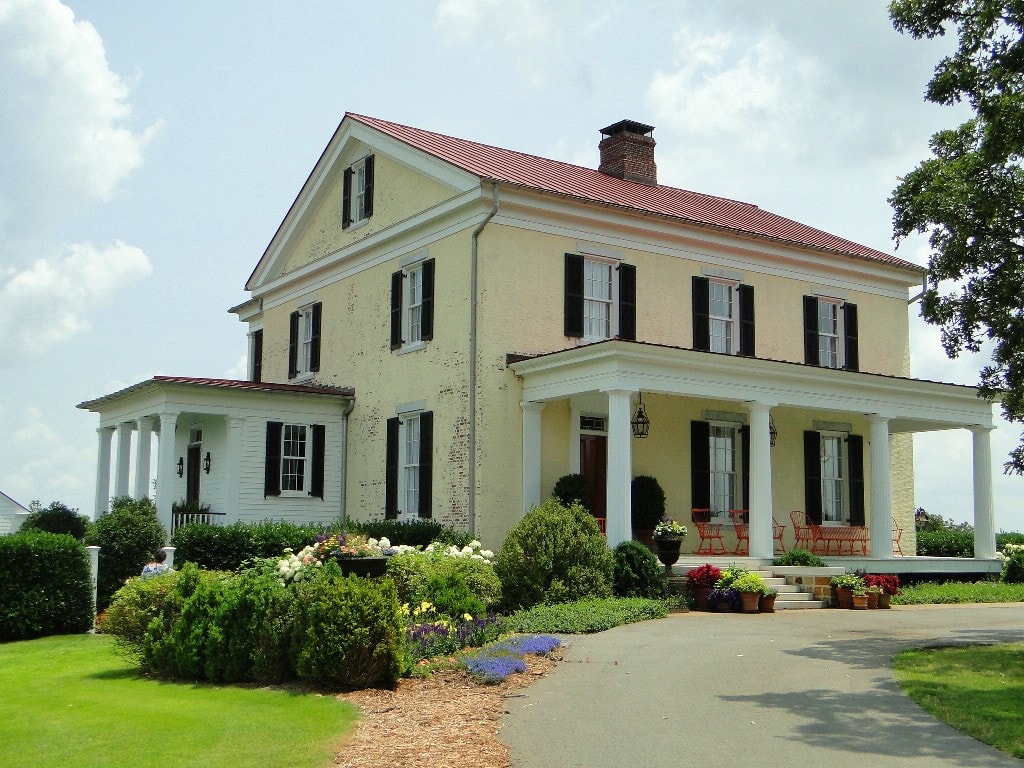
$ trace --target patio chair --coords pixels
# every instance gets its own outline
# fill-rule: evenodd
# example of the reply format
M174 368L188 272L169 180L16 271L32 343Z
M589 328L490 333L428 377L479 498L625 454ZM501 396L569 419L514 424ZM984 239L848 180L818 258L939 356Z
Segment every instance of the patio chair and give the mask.
M894 516L891 521L893 526L892 533L892 543L893 553L902 556L904 555L900 544L903 531L903 528L899 526Z
M737 541L733 554L737 555L742 554L748 554L749 548L749 532L748 513L746 510L734 509L729 511L729 516L732 522Z
M812 529L807 520L806 513L798 510L793 510L790 514L794 529L795 539L795 547L804 549L813 550L814 545Z
M777 522L773 515L772 521L773 525L773 533L774 541L778 543L779 548L784 554L786 551L784 540L785 526Z
M727 553L722 536L722 523L711 523L711 510L707 508L692 508L691 513L692 519L697 529L700 540L699 545L693 554L711 555Z

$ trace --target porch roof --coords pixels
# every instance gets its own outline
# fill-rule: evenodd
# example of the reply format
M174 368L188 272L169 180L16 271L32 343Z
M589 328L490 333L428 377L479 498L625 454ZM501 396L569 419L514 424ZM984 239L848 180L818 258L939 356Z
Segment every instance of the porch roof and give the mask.
M530 357L509 355L509 368L523 380L523 401L541 402L616 390L695 397L735 402L758 402L773 407L811 408L827 411L877 415L889 419L889 432L917 432L977 426L987 428L993 427L992 404L979 397L976 387L894 376L841 370L768 359L733 356L654 344L614 339Z

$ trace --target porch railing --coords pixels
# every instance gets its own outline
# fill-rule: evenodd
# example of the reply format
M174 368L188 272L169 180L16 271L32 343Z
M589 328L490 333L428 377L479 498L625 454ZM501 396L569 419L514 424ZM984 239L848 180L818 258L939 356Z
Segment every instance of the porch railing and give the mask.
M227 513L221 512L213 512L207 509L202 511L172 511L172 520L171 531L172 535L179 527L192 523L202 523L216 525L222 525Z

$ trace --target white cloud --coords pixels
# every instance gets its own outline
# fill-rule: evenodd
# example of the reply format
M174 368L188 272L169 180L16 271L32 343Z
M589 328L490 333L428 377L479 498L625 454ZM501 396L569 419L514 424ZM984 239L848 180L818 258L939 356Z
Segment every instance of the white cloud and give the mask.
M157 129L155 125L135 133L130 126L129 83L110 70L101 38L89 22L75 20L72 10L55 0L6 0L0 6L0 164L5 170L0 182L0 231L19 233L58 219L94 200L108 200L121 182L143 162L143 150Z
M226 371L224 375L227 379L244 380L248 379L248 353L243 353L233 367Z
M8 274L0 277L0 357L8 363L19 357L39 355L51 346L64 341L88 329L90 313L98 307L110 302L115 293L127 285L150 274L152 268L145 254L137 247L118 242L101 250L87 244L72 244L67 249L67 254L58 259L38 259L26 269L8 270Z
M480 34L496 35L505 42L514 45L545 38L551 29L548 18L549 8L536 0L441 0L437 6L435 24L437 29L454 37L462 43L474 42Z

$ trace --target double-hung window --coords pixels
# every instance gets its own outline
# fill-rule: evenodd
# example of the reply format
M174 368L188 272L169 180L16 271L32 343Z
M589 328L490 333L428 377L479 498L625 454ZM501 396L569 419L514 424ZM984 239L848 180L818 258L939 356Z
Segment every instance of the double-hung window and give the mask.
M741 478L738 457L739 430L736 426L710 424L709 429L708 451L709 455L710 489L710 508L714 516L723 517L727 515L729 510L743 507L740 497Z
M746 508L748 502L750 479L749 474L749 427L744 424L739 414L717 413L706 412L705 419L691 421L691 507L702 509L711 509L713 517L725 518L730 510Z
M843 431L850 426L823 424L820 430L804 432L805 488L806 513L813 523L823 525L864 525L865 515L865 477L863 461L863 437Z
M322 303L316 302L304 306L291 313L289 331L289 378L300 378L310 376L320 368L321 330Z
M736 279L716 276L695 276L692 281L693 331L693 349L724 354L751 356L755 355L754 288Z
M590 342L614 338L636 340L636 268L611 258L568 253L565 257L564 284L564 331L566 336Z
M709 331L710 351L727 354L733 354L736 347L736 324L734 315L735 305L734 296L736 289L736 284L717 280L710 280L709 285Z
M265 454L265 496L311 496L323 498L326 439L326 427L319 424L301 424L272 421L267 423Z
M388 519L431 518L433 439L433 414L429 410L400 410L399 416L387 420L386 441L385 514Z
M845 458L843 448L843 436L838 434L822 433L820 437L821 501L821 518L823 524L838 524L845 523L847 519L846 484Z
M433 338L435 265L434 259L423 259L412 262L392 274L391 291L391 308L390 349L408 351L422 347L423 343Z
M821 296L804 296L804 334L805 364L859 371L858 326L857 306L841 299Z
M343 230L369 219L373 212L374 162L374 155L369 155L345 169L343 181L343 199L342 222Z

